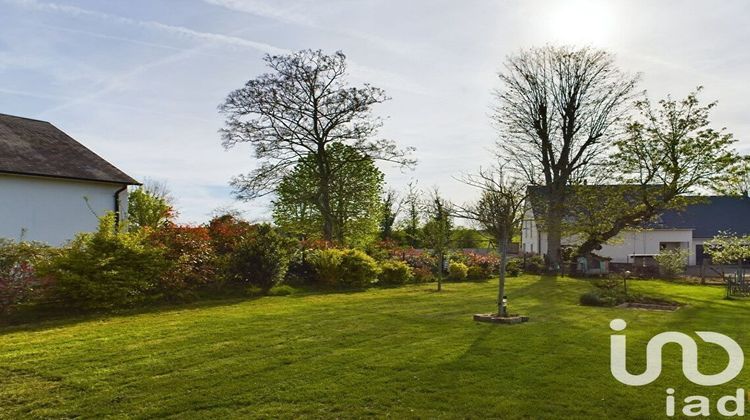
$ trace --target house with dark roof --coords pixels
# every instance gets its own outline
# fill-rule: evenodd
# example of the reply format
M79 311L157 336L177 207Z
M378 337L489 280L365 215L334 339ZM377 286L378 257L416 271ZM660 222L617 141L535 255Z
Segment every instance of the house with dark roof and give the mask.
M741 235L750 234L750 199L746 196L705 196L693 204L687 205L684 209L667 211L637 229L625 230L616 237L602 245L601 249L596 251L597 255L608 258L615 263L633 263L646 260L667 249L683 249L688 251L688 265L701 265L705 257L703 243L721 232L730 232ZM543 255L547 252L547 234L541 226L540 219L544 209L544 195L538 187L530 187L522 227L520 248L524 252ZM588 188L619 188L620 196L628 194L627 186L588 186ZM562 246L575 246L577 239L574 234L562 239Z
M140 184L104 159L75 140L49 122L8 115L0 114L0 237L18 240L33 240L59 245L73 238L77 233L96 230L98 217L109 211L114 212L122 220L127 215L127 186Z

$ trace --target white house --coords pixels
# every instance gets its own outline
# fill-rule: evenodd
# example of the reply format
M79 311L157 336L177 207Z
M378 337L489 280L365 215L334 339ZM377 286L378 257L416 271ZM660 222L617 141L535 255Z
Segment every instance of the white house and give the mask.
M598 255L609 258L614 263L634 263L637 257L652 257L667 249L680 248L688 251L688 265L700 265L706 257L703 251L703 243L723 230L739 234L750 234L750 199L746 196L739 197L727 196L707 196L697 203L687 206L683 211L668 211L658 217L656 221L640 229L623 231L615 238L602 245L602 249L595 251ZM535 200L527 200L521 234L521 252L543 255L547 253L547 233L539 228L538 217L535 212L539 213L544 210L533 204ZM572 246L576 244L576 237L566 237L561 241L563 246Z
M96 230L98 217L112 210L122 220L127 215L127 187L139 183L48 122L0 114L0 237L18 240L40 241L59 246L74 237L76 233Z

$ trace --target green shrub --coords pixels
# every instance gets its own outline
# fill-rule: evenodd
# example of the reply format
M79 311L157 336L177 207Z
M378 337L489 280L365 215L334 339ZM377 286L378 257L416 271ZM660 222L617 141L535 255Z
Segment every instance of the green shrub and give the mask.
M295 293L296 289L288 285L277 285L279 286L275 286L268 291L268 295L271 296L287 296Z
M336 286L341 276L341 263L343 255L343 251L338 249L319 249L309 253L307 262L312 267L314 282L326 286Z
M580 298L580 302L582 305L593 306L613 306L628 301L628 296L625 292L621 282L616 279L600 279L591 283L595 287L591 291L584 293Z
M378 283L386 285L398 285L413 281L414 276L411 267L403 261L391 260L385 260L380 265L380 273L378 277Z
M321 249L310 253L308 260L314 271L315 282L325 286L333 287L356 288L366 287L376 281L379 271L377 263L374 259L362 251L349 249Z
M265 294L265 291L261 288L257 286L253 285L248 285L250 286L245 287L244 291L247 296L254 297L261 296Z
M509 258L506 263L506 275L513 277L520 275L522 271L523 261L518 258Z
M538 255L531 255L526 257L525 262L525 266L523 271L530 274L539 274L543 273L546 269L544 260L542 256Z
M480 266L474 265L468 267L467 278L471 280L481 280L486 279L490 277L484 268Z
M688 257L688 253L687 250L681 249L675 249L671 250L664 250L654 257L659 267L659 273L666 278L675 278L684 272Z
M460 262L453 262L449 264L448 271L448 279L455 281L462 281L467 279L468 273L468 267L464 264Z
M586 306L607 306L602 300L601 296L595 291L589 291L580 296L580 304Z
M339 279L339 286L359 288L365 287L377 281L377 277L379 273L379 268L376 261L364 252L357 250L346 250L341 257L341 276Z
M268 224L259 225L252 231L241 239L230 256L228 269L232 279L239 282L256 286L265 291L282 282L287 271L293 250L294 243Z
M168 267L162 248L153 245L147 238L143 231L126 232L116 228L114 214L110 213L101 218L98 230L94 233L79 234L73 241L40 270L54 279L53 297L57 303L63 306L87 310L131 306L147 299L154 290L158 279L162 276Z

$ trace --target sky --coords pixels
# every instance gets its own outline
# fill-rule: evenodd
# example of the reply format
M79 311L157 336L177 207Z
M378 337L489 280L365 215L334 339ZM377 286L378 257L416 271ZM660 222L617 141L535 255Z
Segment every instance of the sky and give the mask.
M382 164L389 187L401 190L413 180L423 189L437 188L456 203L474 199L478 193L456 179L493 163L493 149L497 136L489 119L504 57L521 49L549 44L601 47L615 54L617 63L624 71L643 75L639 87L655 100L669 94L680 99L700 84L704 86L703 99L720 101L712 116L716 127L725 127L737 137L740 151L750 153L749 83L750 63L750 2L744 1L456 0L169 0L88 1L0 0L0 112L49 121L135 178L165 182L171 190L182 222L203 223L218 209L234 208L253 221L269 220L270 210L268 199L241 203L233 198L228 183L233 175L249 172L257 164L247 146L223 150L218 132L224 121L216 109L229 92L266 71L262 56L311 48L332 52L342 50L347 56L350 82L356 86L367 82L384 89L392 99L374 110L386 120L379 135L416 149L417 167L409 171Z

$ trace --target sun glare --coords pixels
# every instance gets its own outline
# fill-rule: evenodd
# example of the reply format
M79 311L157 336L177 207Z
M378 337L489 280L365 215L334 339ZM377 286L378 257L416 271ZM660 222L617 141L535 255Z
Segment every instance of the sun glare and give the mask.
M551 9L543 30L547 32L547 39L557 43L601 45L610 41L613 35L616 21L615 14L610 2L599 0L572 0L574 1L554 2L555 7Z

